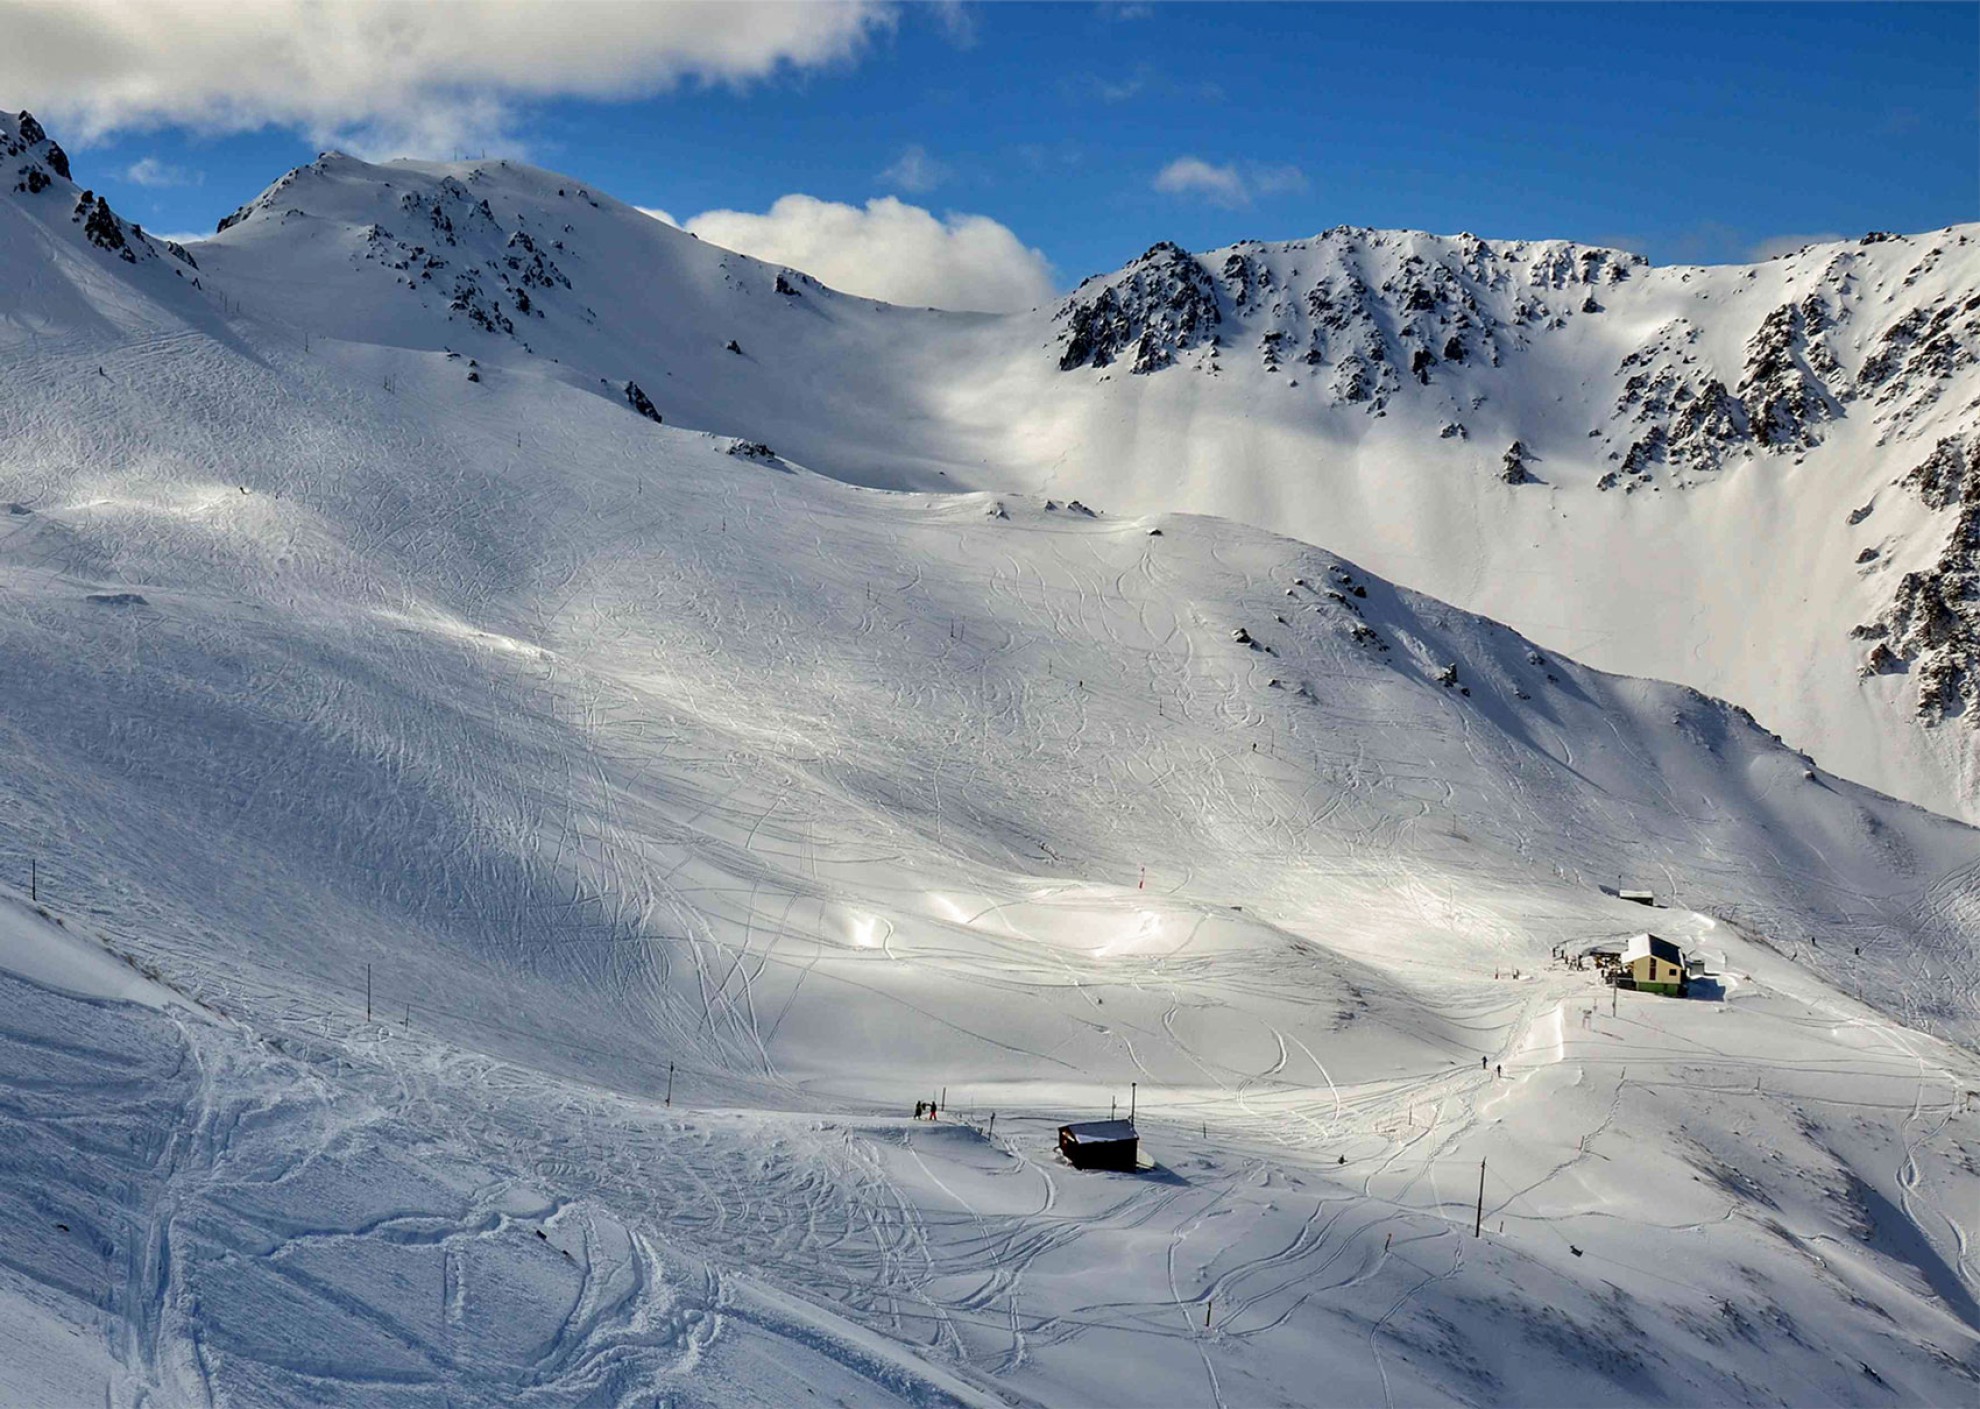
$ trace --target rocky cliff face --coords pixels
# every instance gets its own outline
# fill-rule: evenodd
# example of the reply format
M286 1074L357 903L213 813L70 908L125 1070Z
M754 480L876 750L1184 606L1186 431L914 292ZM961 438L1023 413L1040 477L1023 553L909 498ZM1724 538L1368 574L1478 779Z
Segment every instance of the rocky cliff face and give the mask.
M1107 367L1132 349L1131 372L1147 374L1182 362L1195 371L1216 375L1227 367L1220 354L1255 361L1260 372L1320 377L1332 400L1380 414L1405 384L1430 385L1442 364L1498 366L1505 348L1522 345L1534 331L1601 308L1596 294L1644 265L1643 257L1564 244L1494 246L1469 235L1446 241L1414 234L1340 227L1308 241L1277 244L1246 242L1205 256L1162 242L1117 274L1088 280L1060 307L1060 368Z
M1086 280L1057 311L1060 370L1109 369L1122 360L1143 376L1176 366L1214 376L1251 361L1258 371L1313 383L1322 406L1352 406L1377 417L1418 389L1461 378L1471 398L1532 375L1537 354L1595 341L1583 325L1625 311L1637 322L1649 298L1630 299L1629 288L1690 283L1692 270L1650 268L1642 255L1559 242L1533 244L1341 227L1304 242L1246 243L1200 256L1163 242L1116 274ZM1956 373L1973 365L1980 332L1980 294L1915 301L1894 315L1865 305L1861 264L1873 245L1923 246L1901 281L1909 289L1968 235L1949 231L1942 237L1867 236L1857 248L1836 248L1807 291L1770 307L1740 335L1741 355L1733 360L1705 351L1706 333L1725 331L1702 286L1695 313L1661 318L1613 363L1604 413L1588 438L1601 442L1600 488L1627 489L1719 470L1733 454L1806 452L1860 398L1874 421L1898 433L1932 407ZM1867 332L1872 346L1852 372L1837 344ZM1726 314L1751 321L1751 302Z
M1853 633L1873 642L1863 664L1864 675L1911 672L1917 680L1916 713L1928 725L1963 715L1980 728L1980 434L1941 439L1929 457L1903 478L1901 488L1917 496L1929 509L1949 511L1953 522L1936 559L1928 567L1903 573L1888 607Z

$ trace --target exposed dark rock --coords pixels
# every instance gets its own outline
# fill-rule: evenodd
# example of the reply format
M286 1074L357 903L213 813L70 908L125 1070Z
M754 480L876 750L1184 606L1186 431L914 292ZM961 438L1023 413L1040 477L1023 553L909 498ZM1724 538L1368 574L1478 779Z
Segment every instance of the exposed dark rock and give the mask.
M1085 365L1107 367L1131 347L1135 350L1132 371L1143 374L1171 364L1177 352L1198 346L1222 321L1211 278L1196 259L1176 245L1165 242L1153 246L1115 281L1091 293L1086 285L1074 293L1057 316L1066 323L1060 369L1068 370Z
M1527 469L1528 452L1522 441L1515 440L1505 452L1498 478L1507 485L1519 485L1533 482L1533 477Z
M1967 436L1951 436L1940 439L1927 459L1910 471L1901 482L1902 487L1913 490L1932 509L1944 509L1971 497L1973 486L1980 483L1980 435Z
M1927 569L1904 573L1887 608L1873 620L1859 625L1850 634L1879 641L1866 660L1864 674L1909 670L1918 682L1917 716L1929 725L1963 713L1980 728L1980 436L1942 438L1930 456L1900 482L1933 508L1958 510L1938 560Z
M624 387L624 396L631 408L638 414L658 424L664 424L663 417L649 397L636 382L628 381Z
M93 245L130 263L136 263L136 254L126 237L121 221L117 218L105 199L89 191L83 191L71 220L82 222L84 235Z
M1845 383L1832 390L1822 374L1836 375L1835 359L1817 339L1830 322L1821 300L1812 295L1798 304L1785 304L1771 312L1747 345L1747 360L1739 391L1745 422L1760 446L1804 448L1816 442L1815 423L1837 415ZM1728 424L1736 424L1737 417L1729 417Z

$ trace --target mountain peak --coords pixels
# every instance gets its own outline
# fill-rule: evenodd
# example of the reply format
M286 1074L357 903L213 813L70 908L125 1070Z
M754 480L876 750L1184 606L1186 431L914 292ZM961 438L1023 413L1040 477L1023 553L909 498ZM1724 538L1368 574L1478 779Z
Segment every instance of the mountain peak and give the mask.
M67 155L29 111L22 110L10 118L0 113L0 190L40 207L45 220L47 203L71 200L69 223L78 237L99 252L133 265L168 255L189 268L198 268L191 254L174 241L155 241L138 225L117 215L103 196L75 185Z

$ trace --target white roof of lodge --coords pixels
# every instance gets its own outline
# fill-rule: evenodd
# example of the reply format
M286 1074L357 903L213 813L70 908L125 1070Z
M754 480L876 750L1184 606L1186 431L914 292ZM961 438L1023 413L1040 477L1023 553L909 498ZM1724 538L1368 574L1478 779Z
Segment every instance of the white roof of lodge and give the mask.
M1681 966L1684 962L1682 951L1672 942L1651 934L1645 933L1631 937L1623 951L1622 960L1627 964L1639 958L1654 956Z

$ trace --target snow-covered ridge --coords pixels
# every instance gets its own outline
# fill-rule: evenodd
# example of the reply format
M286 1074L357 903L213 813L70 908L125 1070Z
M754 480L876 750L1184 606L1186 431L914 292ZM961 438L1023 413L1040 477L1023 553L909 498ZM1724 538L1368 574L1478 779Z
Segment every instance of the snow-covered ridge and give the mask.
M1642 255L1566 242L1489 242L1475 237L1339 227L1304 242L1240 244L1199 256L1162 243L1116 274L1086 280L1061 308L1061 371L1128 360L1134 373L1158 372L1192 351L1191 368L1215 375L1224 354L1256 359L1261 373L1317 368L1329 399L1381 415L1407 382L1426 388L1470 362L1495 367L1580 320L1635 312L1618 289L1629 281L1757 280L1756 269L1652 269ZM1908 265L1902 279L1908 288L1969 241L1969 231L1954 229L1914 242L1877 232L1852 245L1813 247L1786 257L1790 270L1806 261L1814 275L1792 280L1791 297L1770 308L1741 344L1738 363L1720 365L1696 354L1701 329L1687 317L1665 320L1614 366L1621 385L1607 420L1588 436L1614 468L1597 480L1597 488L1641 489L1665 473L1685 485L1685 474L1718 470L1735 450L1805 451L1822 442L1822 425L1864 396L1872 424L1898 429L1936 405L1955 375L1975 365L1980 296L1946 285L1891 316L1862 311L1866 250L1892 244ZM1848 368L1838 356L1838 329L1866 316L1876 324L1867 352Z
M1980 816L1980 610L1973 601L1974 551L1955 504L1908 490L1945 442L1980 435L1980 245L1975 226L1811 247L1752 267L1652 267L1636 254L1572 244L1341 228L1305 240L1193 254L1160 244L1119 272L1088 280L1058 308L1001 318L900 309L838 294L801 275L703 244L571 178L509 162L371 164L329 153L277 181L201 246L199 273L225 309L306 336L533 361L600 395L674 423L769 445L822 472L871 486L1051 493L1134 511L1183 509L1240 518L1326 542L1393 576L1513 624L1610 669L1674 679L1739 702L1847 775L1955 815Z

